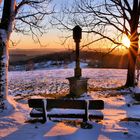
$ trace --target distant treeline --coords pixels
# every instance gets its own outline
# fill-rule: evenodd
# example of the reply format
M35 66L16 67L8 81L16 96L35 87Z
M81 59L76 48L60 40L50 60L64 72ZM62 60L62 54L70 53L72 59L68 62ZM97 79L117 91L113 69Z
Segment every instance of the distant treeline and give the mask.
M89 67L109 68L127 68L128 59L127 58L127 54L122 55L108 54L104 53L106 52L100 52L86 51L82 51L80 54L80 59L85 62L88 63ZM13 62L11 61L10 60L10 65L24 65L30 63L37 63L49 61L59 61L70 62L75 61L75 52L71 51L63 51L61 52L57 52L43 55L39 56L35 56L32 58L28 58L30 59L20 61L20 59L16 59L18 60ZM14 55L13 55L10 57L14 57Z

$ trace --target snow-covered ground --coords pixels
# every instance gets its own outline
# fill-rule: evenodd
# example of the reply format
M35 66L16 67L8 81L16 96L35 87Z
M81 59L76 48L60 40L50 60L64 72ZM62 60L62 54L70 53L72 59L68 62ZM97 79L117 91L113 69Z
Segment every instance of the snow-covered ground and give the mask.
M81 120L64 120L62 119L58 121L49 121L44 124L38 123L33 124L26 122L30 119L29 115L30 109L27 104L27 99L31 97L51 97L55 98L55 97L67 94L69 91L69 84L66 78L73 76L73 69L60 69L58 70L41 70L22 72L9 72L9 100L13 105L15 109L7 111L0 113L0 140L13 140L17 139L24 140L84 140L92 140L140 140L140 108L140 103L135 101L132 97L133 93L131 91L132 89L118 91L116 88L121 86L125 83L126 75L126 70L110 69L83 69L82 73L83 77L89 78L88 82L88 86L89 92L81 98L102 99L105 103L105 107L103 111L104 119L98 122L94 121L89 121L93 127L92 129L84 129L80 127ZM136 89L137 92L140 89Z
M53 93L62 94L67 93L69 89L69 84L67 79L66 78L74 76L74 72L73 69L58 69L53 70L38 70L34 71L10 72L9 75L9 95L14 95L15 99L16 98L23 96L33 95L55 94ZM126 74L126 70L110 69L83 69L82 72L83 77L85 77L89 78L88 85L90 89L101 88L111 88L118 87L122 86L125 82Z

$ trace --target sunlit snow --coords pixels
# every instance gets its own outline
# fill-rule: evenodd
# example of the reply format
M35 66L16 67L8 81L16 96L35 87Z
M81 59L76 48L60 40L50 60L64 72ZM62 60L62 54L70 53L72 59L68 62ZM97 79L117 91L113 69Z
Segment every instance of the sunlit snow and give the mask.
M81 128L79 124L83 120L73 120L69 119L68 121L61 119L58 121L50 120L44 124L38 123L28 123L27 121L31 119L29 116L30 109L27 104L28 98L52 97L46 95L53 95L53 97L60 95L68 94L69 90L69 84L66 78L73 76L73 69L60 69L56 70L43 70L15 72L9 72L9 100L13 105L15 109L13 110L5 111L0 114L0 139L5 140L13 140L17 139L24 140L32 140L30 139L39 140L86 140L125 140L140 140L140 121L120 121L129 118L140 118L140 103L135 101L132 97L134 91L138 93L140 91L138 87L133 89L121 90L116 90L116 88L121 86L125 83L126 77L126 70L112 69L83 69L82 73L83 77L89 78L88 83L88 93L81 97L83 99L102 99L105 103L105 108L101 111L104 115L104 119L98 122L94 121L88 121L93 125L93 129L85 129ZM60 110L66 113L71 110ZM89 112L94 114L94 111Z

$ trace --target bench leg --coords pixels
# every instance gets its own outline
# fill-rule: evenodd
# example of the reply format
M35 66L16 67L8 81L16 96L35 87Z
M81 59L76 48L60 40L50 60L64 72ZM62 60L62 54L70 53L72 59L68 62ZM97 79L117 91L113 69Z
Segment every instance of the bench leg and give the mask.
M88 117L89 119L88 111L89 105L89 101L85 101L85 114L83 119L83 123L81 124L81 128L86 129L92 129L92 124L88 123Z
M47 115L46 112L47 114L46 107L46 100L42 100L43 102L43 122L45 123L47 120Z
M87 122L88 120L88 110L89 102L87 101L85 101L85 114L83 120L83 122Z
M43 112L43 122L44 124L47 120L45 115L44 114Z

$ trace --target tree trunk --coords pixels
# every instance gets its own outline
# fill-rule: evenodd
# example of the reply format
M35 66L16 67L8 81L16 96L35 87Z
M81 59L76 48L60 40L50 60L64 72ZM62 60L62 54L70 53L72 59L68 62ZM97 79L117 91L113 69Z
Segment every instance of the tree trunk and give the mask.
M130 40L131 44L130 45L128 56L128 62L129 60L128 65L127 78L125 86L130 87L134 87L135 85L135 73L136 61L138 53L138 39L139 41L138 37L138 33L137 29L138 31L139 17L139 7L140 9L139 5L140 7L138 0L134 0L133 3L133 8L131 12L131 18L129 22L130 24L131 33Z
M9 107L8 104L7 96L8 94L8 65L9 59L8 48L8 44L12 30L13 20L14 22L15 16L15 10L16 0L4 0L4 7L2 12L2 16L0 24L0 111L5 109Z
M136 61L138 53L138 34L136 32L135 37L133 33L133 37L129 40L131 41L131 45L129 49L128 56L128 65L127 74L127 78L125 86L128 87L134 87L135 85L135 73Z
M8 90L8 82L7 78L8 72L8 52L7 45L8 47L7 42L7 36L6 31L2 30L0 30L0 110L2 110L6 108L6 104L5 106L7 100Z

